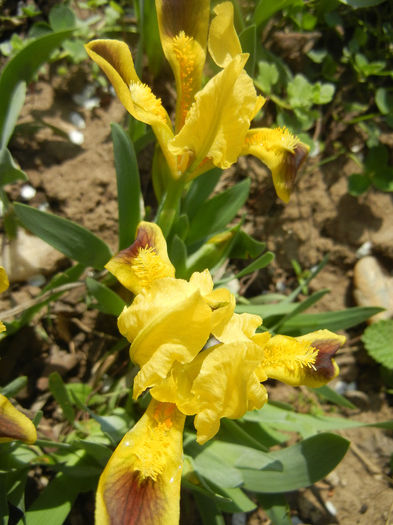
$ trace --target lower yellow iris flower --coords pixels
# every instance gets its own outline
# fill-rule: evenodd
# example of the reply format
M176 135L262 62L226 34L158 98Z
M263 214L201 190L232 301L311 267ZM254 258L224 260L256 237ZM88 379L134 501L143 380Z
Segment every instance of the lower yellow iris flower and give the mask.
M292 385L322 386L339 373L333 356L346 339L327 330L321 330L296 338L256 331L262 323L260 316L234 313L235 299L227 289L214 290L210 272L194 273L188 281L174 278L174 269L168 258L165 240L159 227L153 223L140 222L134 244L111 259L106 267L136 295L133 303L122 312L118 321L119 330L130 342L130 358L141 367L135 379L133 394L135 399L148 389L153 399L140 421L126 434L109 461L100 479L97 492L96 521L98 525L130 524L149 525L173 525L179 522L180 487L182 464L182 434L186 414L194 417L198 443L203 444L218 432L221 418L240 418L249 410L261 408L267 402L267 392L262 382L272 377Z
M21 412L13 406L9 400L4 395L0 394L0 443L16 440L20 440L30 444L34 443L37 439L36 430L33 423ZM0 265L0 293L4 292L9 286L9 282L7 274L4 268ZM5 331L6 329L5 325L0 320L0 333Z

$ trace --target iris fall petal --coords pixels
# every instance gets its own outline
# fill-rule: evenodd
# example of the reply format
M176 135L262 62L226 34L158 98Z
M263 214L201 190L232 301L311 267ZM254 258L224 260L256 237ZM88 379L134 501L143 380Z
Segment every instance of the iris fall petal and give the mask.
M15 440L20 440L32 445L37 439L36 429L34 425L30 419L29 419L12 405L10 401L4 396L0 394L0 442L7 442Z

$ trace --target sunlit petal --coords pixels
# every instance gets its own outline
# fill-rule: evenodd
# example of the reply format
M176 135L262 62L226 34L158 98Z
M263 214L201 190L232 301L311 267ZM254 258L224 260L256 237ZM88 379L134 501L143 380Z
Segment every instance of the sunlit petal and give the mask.
M209 52L216 64L221 67L225 67L233 57L242 53L241 45L234 26L234 13L233 4L228 1L217 5L213 10L216 15L213 19L210 25L208 43Z
M294 386L304 385L315 388L323 385L337 376L339 369L333 357L337 351L345 343L345 337L337 335L327 330L321 330L299 337L293 337L278 335L271 338L263 347L263 359L257 372L262 381L267 377L273 378Z
M247 332L252 336L253 330L252 326L256 326L255 316L239 316L235 314L229 323L236 325L227 331L233 335L236 331L241 332L241 339L227 344L221 344L216 340L214 346L204 349L190 364L182 366L175 364L172 368L169 378L152 389L151 394L155 399L176 403L179 410L188 415L195 415L195 426L197 430L197 439L199 443L204 443L218 432L221 417L240 418L248 409L261 408L267 399L266 391L255 372L263 357L263 349L247 337ZM245 326L246 333L242 332L242 326Z
M170 64L175 77L177 94L176 121L176 131L180 130L184 123L187 112L193 101L195 93L201 88L202 74L206 56L206 47L210 5L210 0L156 0L156 6L162 46L166 57Z
M309 147L302 142L285 128L277 128L273 129L265 128L257 128L249 131L247 134L242 152L242 154L251 154L257 157L268 166L272 173L273 180L277 195L285 202L288 202L295 183L296 174L308 155Z
M37 439L36 429L34 425L30 419L29 419L12 405L10 401L0 393L0 442L7 442L15 440L20 440L32 445Z
M170 151L175 155L189 154L191 159L188 171L189 180L195 176L194 172L207 157L218 167L226 168L236 161L241 151L251 120L255 113L256 107L261 107L264 98L257 96L252 80L243 69L248 56L243 54L237 56L219 73L213 77L195 97L195 101L188 112L185 124L169 145Z
M130 247L120 252L111 259L105 266L123 285L135 294L139 293L143 289L148 287L156 280L165 277L174 277L175 270L168 257L166 242L161 230L156 224L142 221L137 228L136 239Z
M160 403L153 400L140 420L124 437L113 454L100 478L96 499L96 525L176 525L179 521L180 486L182 467L182 438L185 416L178 411L175 405Z
M5 270L1 265L0 267L0 293L4 292L9 286L9 282L7 274Z
M168 141L173 137L173 132L169 117L160 100L153 94L148 86L142 83L136 73L131 53L128 46L123 42L115 40L94 40L85 45L86 52L104 72L113 86L119 99L128 112L135 118L147 124L151 125L171 169L175 172L175 159L170 155L166 146Z

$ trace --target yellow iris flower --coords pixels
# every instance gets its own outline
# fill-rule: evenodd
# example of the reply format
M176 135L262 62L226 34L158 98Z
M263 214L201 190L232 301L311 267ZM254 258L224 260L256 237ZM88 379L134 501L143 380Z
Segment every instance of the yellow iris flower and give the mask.
M197 432L197 441L202 444L218 433L221 417L234 419L242 417L246 411L262 407L267 400L266 389L261 383L269 378L275 378L292 385L322 386L339 373L333 356L346 339L325 329L296 338L256 331L262 322L260 316L234 313L235 299L227 289L213 290L213 282L208 271L194 273L188 281L174 278L174 269L168 258L165 240L159 226L142 221L138 226L135 243L110 260L106 267L137 295L129 307L125 307L118 320L119 331L130 341L130 358L141 367L135 379L133 394L135 399L148 389L153 398L144 416L125 436L110 459L100 479L97 493L96 520L97 525L111 525L115 523L162 524L178 524L182 455L182 431L186 415L195 416L194 422Z
M4 395L0 394L0 443L16 440L20 440L30 444L34 443L37 439L36 430L32 422L27 417L14 407L8 399ZM7 274L4 268L0 265L0 293L4 292L9 286L9 282ZM0 320L0 332L4 332L6 329L5 325Z
M309 148L285 128L250 128L251 121L262 107L266 99L256 93L253 82L244 69L248 55L243 53L234 27L232 3L227 1L216 6L214 10L215 16L209 27L210 0L155 0L162 46L174 74L177 92L176 114L174 127L161 101L138 77L129 48L124 42L113 40L94 40L85 46L88 54L102 69L112 84L122 104L134 118L152 126L168 166L173 181L188 182L214 166L225 169L234 163L240 155L253 154L269 167L278 196L285 202L289 200L297 172L307 155ZM206 47L214 61L221 70L202 87L202 73L206 58Z

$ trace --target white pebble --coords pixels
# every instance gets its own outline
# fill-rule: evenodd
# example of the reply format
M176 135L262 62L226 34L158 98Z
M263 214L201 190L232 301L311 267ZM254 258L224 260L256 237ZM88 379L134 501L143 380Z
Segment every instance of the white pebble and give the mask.
M71 130L68 135L71 142L77 145L79 145L83 144L84 140L84 135L81 131L74 129L75 130Z
M337 515L337 511L335 507L332 502L328 500L328 501L325 502L325 506L326 508L332 516L336 516Z
M36 190L31 185L27 184L26 184L24 185L23 185L20 191L20 193L21 197L25 200L31 200L36 194Z
M69 116L69 119L72 124L76 127L80 129L84 129L86 128L86 124L85 121L82 116L78 113L74 111L72 111Z
M46 280L44 276L41 274L36 274L29 278L27 282L28 282L28 284L32 286L41 287L45 284Z
M366 256L370 255L372 250L372 242L370 241L366 241L360 246L356 253L356 257L359 259Z

